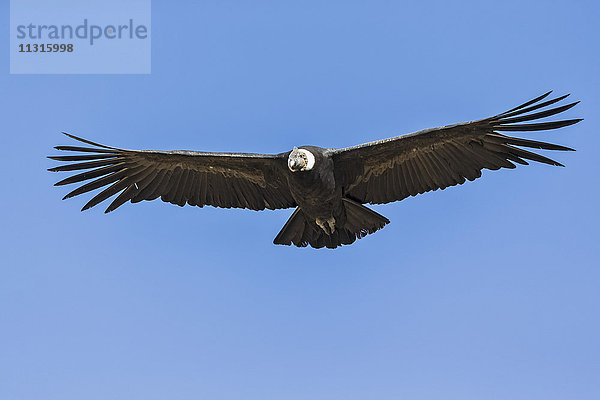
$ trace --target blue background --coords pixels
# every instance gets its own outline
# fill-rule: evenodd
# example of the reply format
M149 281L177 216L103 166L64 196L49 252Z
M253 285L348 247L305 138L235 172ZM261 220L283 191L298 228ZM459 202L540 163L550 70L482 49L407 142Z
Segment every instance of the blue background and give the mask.
M496 2L296 2L152 2L152 74L132 76L8 75L8 56L0 76L3 143L1 196L0 343L0 398L5 399L519 399L600 399L600 272L598 264L598 200L599 97L598 3L590 1ZM69 188L51 186L67 175L48 172L53 145L74 143L59 133L64 130L109 145L130 148L278 153L302 144L341 147L426 128L485 117L503 111L551 89L583 102L565 114L570 118L584 117L585 122L560 130L526 135L576 148L576 153L550 154L567 168L536 165L486 173L478 181L373 208L393 221L387 228L350 246L331 251L273 246L272 241L292 210L258 212L174 206L157 201L125 206L105 216L101 206L80 214L86 196L60 201ZM2 52L9 54L7 25ZM8 5L3 6L4 21L8 21Z

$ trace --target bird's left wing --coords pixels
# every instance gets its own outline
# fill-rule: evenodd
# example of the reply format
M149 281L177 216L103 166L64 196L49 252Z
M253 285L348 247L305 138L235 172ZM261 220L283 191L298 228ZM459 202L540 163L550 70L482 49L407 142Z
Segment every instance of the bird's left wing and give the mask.
M102 145L65 133L67 136L95 147L69 146L56 146L57 150L77 152L81 154L49 157L54 160L71 163L48 169L52 171L84 171L57 182L57 186L88 181L66 195L65 199L97 189L106 187L83 207L82 211L118 194L105 211L110 212L127 201L136 202L160 198L164 201L179 205L185 205L245 208L254 210L287 208L296 206L284 177L287 166L285 153L277 155L267 155L243 153L215 153L184 151L161 151L127 150Z
M387 203L432 190L442 189L481 177L481 169L515 168L515 163L527 165L527 160L561 166L558 162L521 147L550 150L573 150L564 146L504 135L502 131L534 131L555 129L577 123L582 119L527 123L521 123L555 115L573 107L577 102L553 108L546 108L564 99L569 95L543 101L551 92L541 96L503 113L492 117L475 121L419 131L414 133L346 148L331 150L334 163L336 183L342 184L344 195L362 203Z

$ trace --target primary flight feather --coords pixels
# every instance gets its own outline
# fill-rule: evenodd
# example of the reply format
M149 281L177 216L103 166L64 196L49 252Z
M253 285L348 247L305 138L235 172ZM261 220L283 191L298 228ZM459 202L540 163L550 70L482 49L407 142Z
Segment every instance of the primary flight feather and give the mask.
M340 149L327 149L307 145L275 155L181 151L129 150L106 146L65 133L69 137L91 146L56 146L56 150L71 151L80 154L48 157L66 163L48 171L81 171L54 185L82 184L66 195L64 199L102 188L84 207L82 211L116 195L104 212L111 212L126 202L158 199L178 205L248 208L253 210L297 208L274 240L274 244L336 248L383 228L390 220L362 205L393 202L428 191L442 189L481 177L481 169L515 168L515 163L527 165L527 160L558 166L562 164L524 148L567 151L572 149L560 145L510 136L500 132L551 130L578 123L582 119L572 119L544 122L529 122L559 114L575 106L578 102L552 107L569 95L547 100L549 92L515 108L489 118L426 130Z

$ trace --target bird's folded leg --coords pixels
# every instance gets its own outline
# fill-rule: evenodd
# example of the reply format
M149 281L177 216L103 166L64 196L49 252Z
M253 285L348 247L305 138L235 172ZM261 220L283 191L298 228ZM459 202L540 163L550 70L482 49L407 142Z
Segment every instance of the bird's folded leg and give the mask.
M316 223L327 235L331 235L335 230L335 219L332 217L325 219L316 218Z

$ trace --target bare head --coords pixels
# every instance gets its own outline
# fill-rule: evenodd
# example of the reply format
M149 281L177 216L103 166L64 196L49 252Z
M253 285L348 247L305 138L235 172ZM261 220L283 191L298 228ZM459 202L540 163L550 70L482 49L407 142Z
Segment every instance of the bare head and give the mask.
M296 147L294 147L288 158L288 168L293 172L302 171L306 171L311 170L314 166L315 162L315 158L313 154L309 151L305 149L299 149Z

